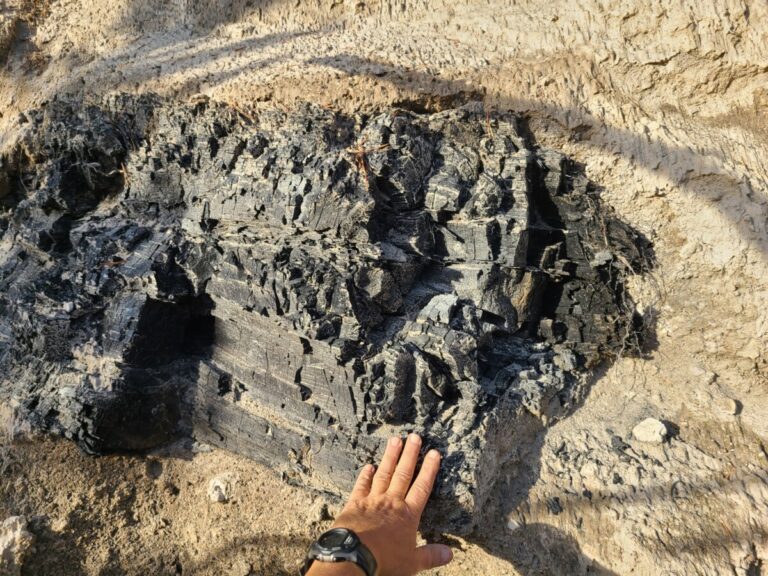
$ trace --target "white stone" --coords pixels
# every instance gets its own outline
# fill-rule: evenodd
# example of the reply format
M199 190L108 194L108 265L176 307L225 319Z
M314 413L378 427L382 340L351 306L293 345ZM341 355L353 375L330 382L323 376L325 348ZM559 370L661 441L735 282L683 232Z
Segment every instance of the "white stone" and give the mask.
M716 399L715 404L718 410L722 413L730 416L737 415L740 410L740 406L739 402L731 398L725 396Z
M762 355L764 347L756 338L752 338L746 345L737 352L737 355L741 357L756 360Z
M635 439L642 442L657 444L660 444L664 442L668 435L667 427L660 420L653 418L647 418L641 422L633 429L632 434Z
M522 527L522 522L512 517L508 517L506 527L509 532L514 532L518 530Z
M210 500L217 503L224 503L228 501L232 498L233 488L233 482L229 474L222 474L211 479L209 483L207 493Z
M25 557L33 546L34 542L34 535L27 530L27 522L25 518L20 516L13 516L6 519L0 526L0 573L4 576L19 576Z

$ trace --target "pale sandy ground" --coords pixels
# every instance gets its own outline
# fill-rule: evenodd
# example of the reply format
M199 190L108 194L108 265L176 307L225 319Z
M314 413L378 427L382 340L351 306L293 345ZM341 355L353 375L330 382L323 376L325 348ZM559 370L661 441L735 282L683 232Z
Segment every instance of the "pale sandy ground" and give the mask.
M768 569L768 458L763 444L768 436L768 234L768 4L761 1L638 2L634 0L347 1L59 0L48 3L0 4L0 52L10 51L0 79L0 147L7 149L18 135L18 113L68 90L96 100L112 91L155 91L185 100L201 92L246 112L259 105L291 106L304 99L353 112L396 103L414 109L437 109L474 98L528 115L537 141L576 158L622 217L654 242L657 262L653 275L635 280L632 292L644 313L654 319L657 345L645 360L623 358L600 373L583 408L550 429L535 457L499 488L500 500L471 544L457 541L457 561L439 574L762 574ZM0 463L0 518L23 512L41 534L25 574L176 574L249 574L278 574L290 568L313 532L323 528L312 493L284 485L268 470L223 452L143 458L86 458L62 442L34 440L5 446ZM680 430L669 443L657 448L630 440L632 427L648 415L670 421ZM237 476L234 502L211 504L204 495L209 479L227 471ZM35 4L38 11L13 28L14 18L28 14ZM738 414L730 414L729 400L737 400Z

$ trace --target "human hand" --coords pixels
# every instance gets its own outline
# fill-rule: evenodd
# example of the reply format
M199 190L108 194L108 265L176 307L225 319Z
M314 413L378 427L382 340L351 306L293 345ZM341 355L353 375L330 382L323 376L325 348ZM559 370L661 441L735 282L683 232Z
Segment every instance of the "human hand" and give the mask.
M378 564L377 576L411 576L421 571L448 564L454 555L448 546L436 544L417 546L416 536L421 517L430 495L440 466L440 454L435 450L430 450L425 457L418 475L411 485L421 446L421 438L416 434L411 434L406 440L404 449L402 440L396 437L390 438L378 470L372 465L366 465L360 473L347 504L337 518L333 527L352 529L373 554ZM357 576L362 573L358 567L344 563L337 564L314 562L306 576Z

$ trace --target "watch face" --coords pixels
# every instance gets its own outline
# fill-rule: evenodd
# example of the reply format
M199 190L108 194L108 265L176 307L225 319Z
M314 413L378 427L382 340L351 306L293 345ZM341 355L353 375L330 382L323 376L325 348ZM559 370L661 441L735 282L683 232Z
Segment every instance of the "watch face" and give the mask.
M328 531L321 535L317 542L323 548L327 550L351 550L357 545L357 537L351 531L341 528L337 528Z

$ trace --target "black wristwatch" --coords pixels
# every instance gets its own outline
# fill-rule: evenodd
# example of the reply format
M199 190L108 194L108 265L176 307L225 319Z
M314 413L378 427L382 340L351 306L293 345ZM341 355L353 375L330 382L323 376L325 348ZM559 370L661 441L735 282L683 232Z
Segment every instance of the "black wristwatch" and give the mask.
M351 562L360 567L367 576L376 576L377 564L373 555L353 531L343 528L336 528L325 532L311 545L301 573L304 576L315 561L324 562Z

